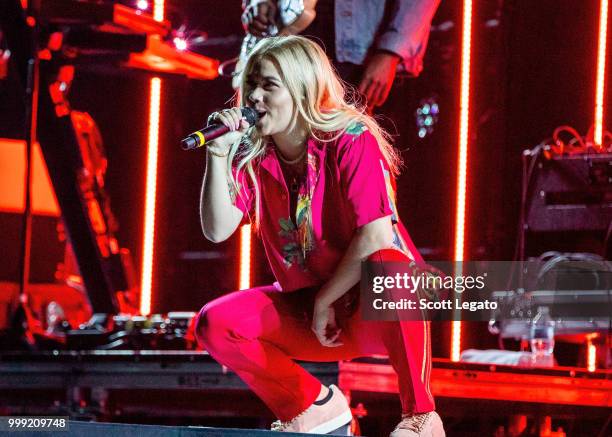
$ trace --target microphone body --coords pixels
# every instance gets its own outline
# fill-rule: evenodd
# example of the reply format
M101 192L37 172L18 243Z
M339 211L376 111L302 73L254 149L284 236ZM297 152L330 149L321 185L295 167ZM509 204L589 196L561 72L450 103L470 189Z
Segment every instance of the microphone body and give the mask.
M220 123L214 123L189 135L181 141L181 146L183 150L191 150L205 146L206 143L212 141L230 131L230 128ZM254 109L249 107L242 107L241 112L246 121L252 126L257 123L258 115Z

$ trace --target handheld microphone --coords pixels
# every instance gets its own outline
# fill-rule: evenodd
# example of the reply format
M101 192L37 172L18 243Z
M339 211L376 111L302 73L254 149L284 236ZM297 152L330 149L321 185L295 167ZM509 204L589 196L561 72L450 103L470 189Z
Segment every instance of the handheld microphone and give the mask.
M206 127L191 134L180 142L183 150L192 150L203 146L207 143L221 136L230 130L228 127L220 123L215 123ZM241 107L241 112L243 116L251 127L258 122L258 114L253 108L247 107Z

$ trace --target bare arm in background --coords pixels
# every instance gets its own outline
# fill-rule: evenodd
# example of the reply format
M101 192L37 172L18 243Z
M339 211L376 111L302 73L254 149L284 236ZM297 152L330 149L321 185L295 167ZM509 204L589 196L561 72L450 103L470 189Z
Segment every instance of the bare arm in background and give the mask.
M374 50L372 55L366 60L364 72L358 87L359 92L365 97L369 111L384 104L394 81L398 64L402 63L406 72L415 78L420 74L422 67L422 60L427 44L432 19L441 0L402 0L394 3L391 18L374 43Z

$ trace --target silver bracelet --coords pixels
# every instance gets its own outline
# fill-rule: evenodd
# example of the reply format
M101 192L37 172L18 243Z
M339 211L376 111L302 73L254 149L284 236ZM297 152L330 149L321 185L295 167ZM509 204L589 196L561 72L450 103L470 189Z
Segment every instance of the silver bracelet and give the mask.
M212 150L213 149L208 148L207 151L207 152L216 157L223 158L225 158L229 156L230 150L229 150L224 154L217 153Z
M207 119L207 121L206 126L210 126L212 121L214 121L219 114L219 113L220 112L216 111L212 113L211 113Z

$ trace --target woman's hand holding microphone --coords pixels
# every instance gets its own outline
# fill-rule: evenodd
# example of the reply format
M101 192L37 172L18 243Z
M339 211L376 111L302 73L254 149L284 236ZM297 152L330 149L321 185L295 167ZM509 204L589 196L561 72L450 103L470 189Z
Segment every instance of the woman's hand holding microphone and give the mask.
M243 116L240 107L236 107L212 113L208 120L208 125L214 122L221 123L229 128L229 132L224 134L207 144L207 150L212 156L219 157L227 157L231 147L235 142L239 141L249 128L249 124Z

